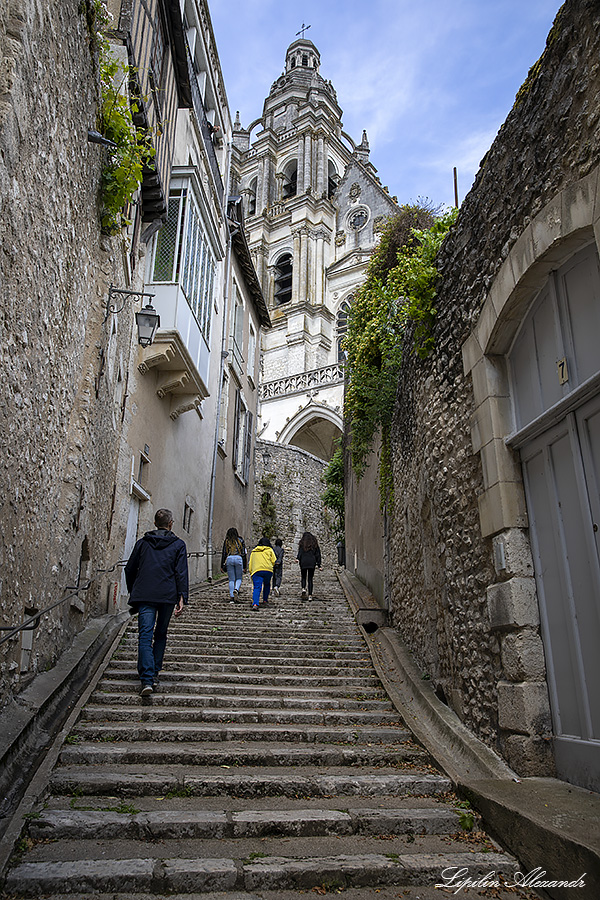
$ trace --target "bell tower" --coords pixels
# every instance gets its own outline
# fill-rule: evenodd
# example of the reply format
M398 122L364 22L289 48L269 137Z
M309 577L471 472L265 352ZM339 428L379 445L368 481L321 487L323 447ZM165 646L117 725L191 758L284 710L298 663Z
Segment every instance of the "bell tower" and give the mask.
M274 327L263 337L260 435L266 439L296 444L326 459L342 426L343 379L338 338L340 311L345 322L348 298L361 280L371 251L376 242L375 217L386 218L397 208L381 186L369 158L369 147L365 132L359 146L343 131L342 114L333 85L320 75L321 59L317 47L303 35L287 47L284 71L273 84L260 117L245 130L236 116L233 134L233 172L244 203L245 223L249 245ZM354 171L352 198L343 185ZM362 215L349 218L347 204Z

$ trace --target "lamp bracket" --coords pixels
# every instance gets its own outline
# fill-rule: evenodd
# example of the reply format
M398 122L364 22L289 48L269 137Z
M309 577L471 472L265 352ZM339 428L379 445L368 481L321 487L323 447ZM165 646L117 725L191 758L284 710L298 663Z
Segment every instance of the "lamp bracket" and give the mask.
M105 323L110 314L117 314L121 312L130 298L154 298L156 294L145 292L116 288L112 283L109 288L104 321ZM114 298L118 298L122 299L121 305L117 307Z

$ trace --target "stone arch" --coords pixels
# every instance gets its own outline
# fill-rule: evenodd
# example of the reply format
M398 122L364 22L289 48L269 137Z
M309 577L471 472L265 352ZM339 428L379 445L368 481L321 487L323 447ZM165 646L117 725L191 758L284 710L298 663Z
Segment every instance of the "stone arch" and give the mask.
M297 194L298 163L297 157L293 156L285 161L281 167L280 172L282 179L282 184L281 188L282 194L282 199L285 200Z
M341 436L343 428L343 421L341 415L332 408L311 401L307 406L302 409L286 423L278 438L279 443L298 447L325 461L330 459L335 449L335 441Z

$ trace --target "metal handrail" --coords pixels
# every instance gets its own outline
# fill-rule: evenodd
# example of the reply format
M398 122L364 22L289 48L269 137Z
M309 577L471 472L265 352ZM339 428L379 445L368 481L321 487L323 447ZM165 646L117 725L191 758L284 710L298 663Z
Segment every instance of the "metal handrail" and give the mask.
M39 611L34 608L30 615L17 626L0 626L0 631L9 632L0 639L0 646L22 631L33 631L39 626L41 617L63 603L79 595L79 593L88 591L99 574L107 574L114 571L117 567L126 565L128 560L120 560L107 569L96 569L96 574L83 585L67 586L63 589L72 591L68 594L47 607ZM193 551L187 552L187 558L197 558L209 555L220 555L221 551L215 550L210 551Z

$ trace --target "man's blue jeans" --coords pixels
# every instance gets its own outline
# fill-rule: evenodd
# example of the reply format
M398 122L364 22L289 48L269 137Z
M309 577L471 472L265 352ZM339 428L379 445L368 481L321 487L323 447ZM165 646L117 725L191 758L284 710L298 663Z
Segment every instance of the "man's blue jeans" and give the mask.
M231 555L226 557L225 564L229 581L229 589L230 597L233 598L234 589L239 591L241 585L243 573L243 561L241 555Z
M254 606L258 607L260 598L261 590L262 588L263 596L263 602L268 602L272 572L263 570L256 572L252 575L253 587L253 596L252 601Z
M176 604L169 603L159 604L148 604L139 604L138 611L138 671L141 683L152 685L162 666L166 643L168 626Z

